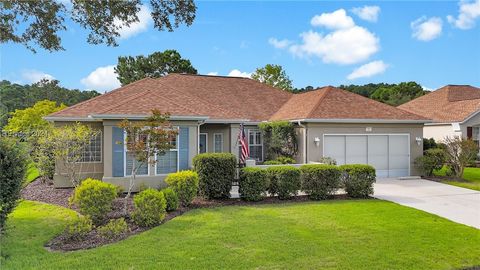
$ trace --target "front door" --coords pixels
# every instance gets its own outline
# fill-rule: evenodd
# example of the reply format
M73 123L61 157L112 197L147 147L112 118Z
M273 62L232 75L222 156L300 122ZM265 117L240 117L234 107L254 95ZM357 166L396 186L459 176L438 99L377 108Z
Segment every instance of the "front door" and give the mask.
M205 153L207 152L208 142L208 134L206 133L200 133L199 142L199 153Z

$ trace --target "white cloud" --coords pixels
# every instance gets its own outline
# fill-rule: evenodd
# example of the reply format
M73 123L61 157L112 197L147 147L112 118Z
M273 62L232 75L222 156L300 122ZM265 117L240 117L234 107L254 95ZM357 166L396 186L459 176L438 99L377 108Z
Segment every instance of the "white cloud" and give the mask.
M376 6L366 6L362 7L357 7L352 9L352 12L362 19L368 21L373 22L377 22L379 13L380 13L380 7Z
M280 40L279 40L275 38L269 38L268 42L274 47L278 49L283 49L289 46L292 42L286 39Z
M115 65L109 65L107 66L99 67L92 72L85 78L81 79L81 83L89 89L102 90L111 90L120 87L121 85L117 78L117 74L116 74L114 69Z
M218 72L210 72L208 73L207 74L207 75L211 75L214 76L218 75Z
M22 79L28 82L29 83L35 83L40 81L43 79L51 80L55 79L52 75L45 73L41 71L35 70L23 70L21 75Z
M379 74L383 73L388 67L389 66L382 61L380 60L378 61L373 61L369 63L363 65L355 69L352 73L347 76L347 79L352 80L358 79L359 78L370 77Z
M122 23L118 20L114 21L116 25L122 27L117 31L120 35L119 39L126 39L128 38L136 35L147 30L149 26L153 21L151 17L151 13L150 9L146 6L142 5L139 12L137 14L139 21L137 22L132 23L128 26L120 24Z
M237 77L243 77L250 78L252 73L245 72L241 72L241 71L237 69L234 69L229 72L228 76Z
M368 58L379 50L379 41L377 37L366 29L355 25L354 27L335 31L324 36L317 32L311 31L302 33L301 36L303 41L302 44L298 45L297 44L290 46L289 51L293 54L300 57L310 56L312 55L321 58L323 62L327 63L344 64L354 64L368 59Z
M455 18L451 15L448 15L447 18L448 22L452 24L456 27L464 30L473 28L475 25L475 20L480 17L480 0L473 1L465 1L463 0L459 2L460 9L459 7L459 14L457 18Z
M346 15L346 11L344 9L340 9L330 13L324 13L320 15L315 15L311 20L311 25L314 26L321 26L325 27L329 29L341 29L350 28L356 25L351 17Z
M437 17L433 17L428 19L424 16L423 16L416 20L411 23L411 27L413 31L412 36L417 39L423 41L429 41L434 39L440 36L442 32L442 20Z

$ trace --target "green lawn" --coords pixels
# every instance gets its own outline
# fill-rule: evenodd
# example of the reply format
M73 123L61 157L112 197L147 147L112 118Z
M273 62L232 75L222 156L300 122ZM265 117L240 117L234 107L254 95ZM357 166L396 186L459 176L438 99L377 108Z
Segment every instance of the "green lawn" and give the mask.
M465 168L463 176L463 178L466 182L452 181L446 180L441 182L443 182L452 185L458 186L461 187L480 191L480 168ZM446 174L447 169L448 168L444 167L440 170L438 170L433 173L436 175L441 176L445 176Z
M307 203L198 209L176 218L163 225L120 242L95 249L65 253L50 253L41 246L62 230L66 222L75 212L64 208L28 201L22 202L9 220L10 233L2 242L2 255L8 257L1 261L1 269L194 269L431 269L455 269L480 264L480 230L455 223L427 213L380 200L308 202Z
M40 175L39 171L35 165L35 164L36 163L32 162L28 164L27 170L27 174L26 178L25 185L27 185L39 177Z

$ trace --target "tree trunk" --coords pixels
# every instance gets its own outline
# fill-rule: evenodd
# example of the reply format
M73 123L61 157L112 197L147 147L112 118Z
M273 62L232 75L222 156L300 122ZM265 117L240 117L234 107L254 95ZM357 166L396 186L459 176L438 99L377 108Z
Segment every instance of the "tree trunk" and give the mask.
M133 161L132 167L132 171L131 176L129 181L129 185L126 196L125 195L124 202L124 216L126 217L128 214L128 200L130 197L135 183L136 171L137 171L135 162L136 163L135 158Z

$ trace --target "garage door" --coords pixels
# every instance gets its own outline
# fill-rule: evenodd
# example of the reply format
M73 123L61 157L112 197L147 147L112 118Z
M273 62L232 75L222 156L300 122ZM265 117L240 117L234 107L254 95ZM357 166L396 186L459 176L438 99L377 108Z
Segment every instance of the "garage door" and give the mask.
M410 173L409 136L401 134L390 134L386 135L324 135L324 156L334 158L339 165L348 164L370 164L376 169L378 177L391 177L408 176Z

